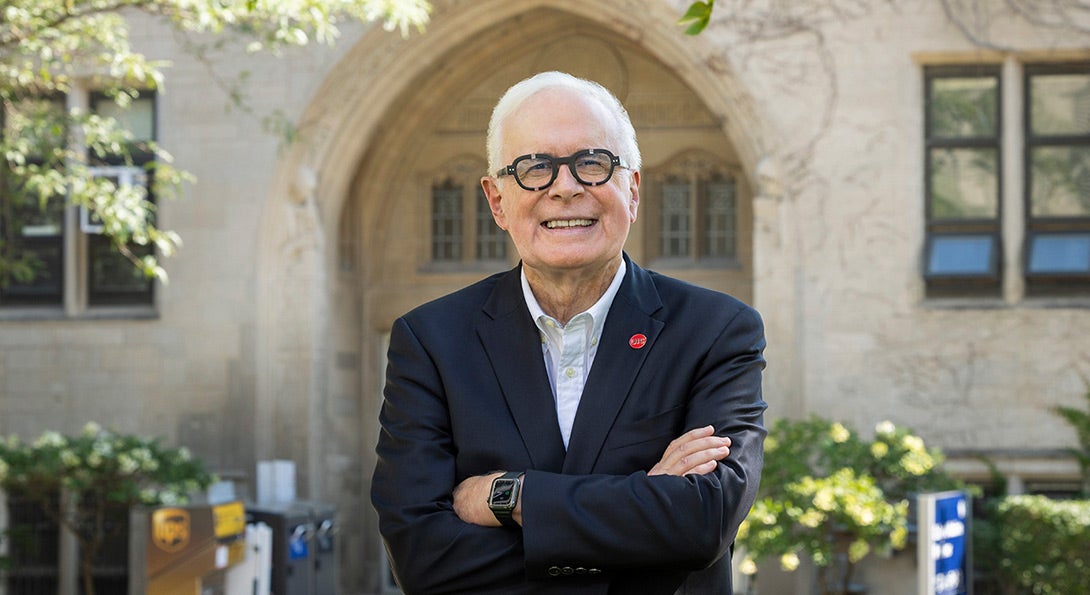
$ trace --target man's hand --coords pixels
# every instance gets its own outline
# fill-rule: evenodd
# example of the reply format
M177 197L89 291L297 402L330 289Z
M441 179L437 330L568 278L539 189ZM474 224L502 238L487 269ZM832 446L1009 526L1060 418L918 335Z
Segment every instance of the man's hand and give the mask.
M489 527L500 527L501 523L496 518L488 505L493 480L501 476L504 472L499 472L485 475L469 477L454 488L453 495L454 499L453 503L455 512L462 521L473 524ZM522 522L521 511L521 489L516 506L512 513L512 517L520 526Z
M649 471L647 475L666 475L683 476L689 474L705 474L714 470L719 460L726 458L730 452L731 441L729 437L720 437L713 435L714 427L710 425L689 431L670 443L659 462Z
M647 475L680 475L709 473L716 468L718 461L729 456L731 441L729 437L714 436L714 427L710 425L689 431L670 443L659 462L649 471ZM462 521L486 527L501 527L488 505L492 481L504 472L496 472L491 474L469 477L454 488L453 495L454 511ZM518 503L512 513L512 518L521 526L521 490Z

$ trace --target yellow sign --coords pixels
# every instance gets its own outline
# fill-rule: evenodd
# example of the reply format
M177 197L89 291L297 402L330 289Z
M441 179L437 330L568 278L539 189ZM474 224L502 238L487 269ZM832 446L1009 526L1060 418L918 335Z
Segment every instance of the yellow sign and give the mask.
M225 504L219 505L213 507L213 519L214 533L217 538L234 537L244 534L246 523L244 507L243 503L239 501Z
M177 508L162 508L154 511L152 517L152 531L153 541L158 548L164 551L172 553L180 551L188 545L190 537L190 516L188 510Z

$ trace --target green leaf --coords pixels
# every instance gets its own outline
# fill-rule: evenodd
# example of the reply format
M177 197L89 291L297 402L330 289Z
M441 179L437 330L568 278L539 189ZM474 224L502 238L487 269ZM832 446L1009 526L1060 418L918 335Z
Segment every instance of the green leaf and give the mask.
M699 0L691 5L678 22L681 23L696 19L707 19L710 15L714 4L714 0Z
M693 3L682 17L678 21L678 26L684 26L688 25L684 32L687 35L694 36L700 33L706 28L709 23L714 5L714 0L702 0Z
M707 19L695 22L686 29L684 33L687 35L693 36L697 35L703 31L706 27L708 23Z

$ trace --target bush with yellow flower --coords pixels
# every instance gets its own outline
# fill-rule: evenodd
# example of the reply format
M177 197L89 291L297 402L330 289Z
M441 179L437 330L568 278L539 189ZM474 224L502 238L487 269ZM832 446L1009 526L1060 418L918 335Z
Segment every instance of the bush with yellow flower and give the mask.
M765 465L757 502L739 530L738 543L745 550L740 569L747 574L756 574L758 560L776 558L785 570L792 571L799 567L801 556L808 556L817 568L820 593L851 593L855 565L874 551L884 555L905 547L908 536L909 502L916 493L957 488L957 483L941 470L942 456L937 449L928 449L921 438L887 420L878 424L870 441L842 424L813 416L805 420L779 419L772 424L765 444Z

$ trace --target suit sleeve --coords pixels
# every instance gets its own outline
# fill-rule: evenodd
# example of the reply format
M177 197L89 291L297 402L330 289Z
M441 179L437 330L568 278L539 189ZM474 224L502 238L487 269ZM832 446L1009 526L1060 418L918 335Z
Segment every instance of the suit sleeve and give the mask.
M372 482L372 501L379 515L379 526L399 585L407 593L434 593L444 591L474 591L525 580L521 536L518 531L506 528L487 528L465 523L454 513L452 492L456 484L455 446L452 439L451 424L437 367L403 318L397 321L391 331L385 400L380 415L381 428L377 448L378 459Z
M710 474L684 476L648 476L644 470L628 475L567 475L527 470L522 508L526 564L530 577L544 576L550 566L565 564L593 565L615 570L626 567L664 566L692 570L702 569L720 560L732 544L740 524L755 500L763 459L763 413L766 407L761 395L764 340L763 325L756 311L745 306L732 318L700 359L690 384L685 420L686 430L713 424L717 434L732 437L731 454Z

